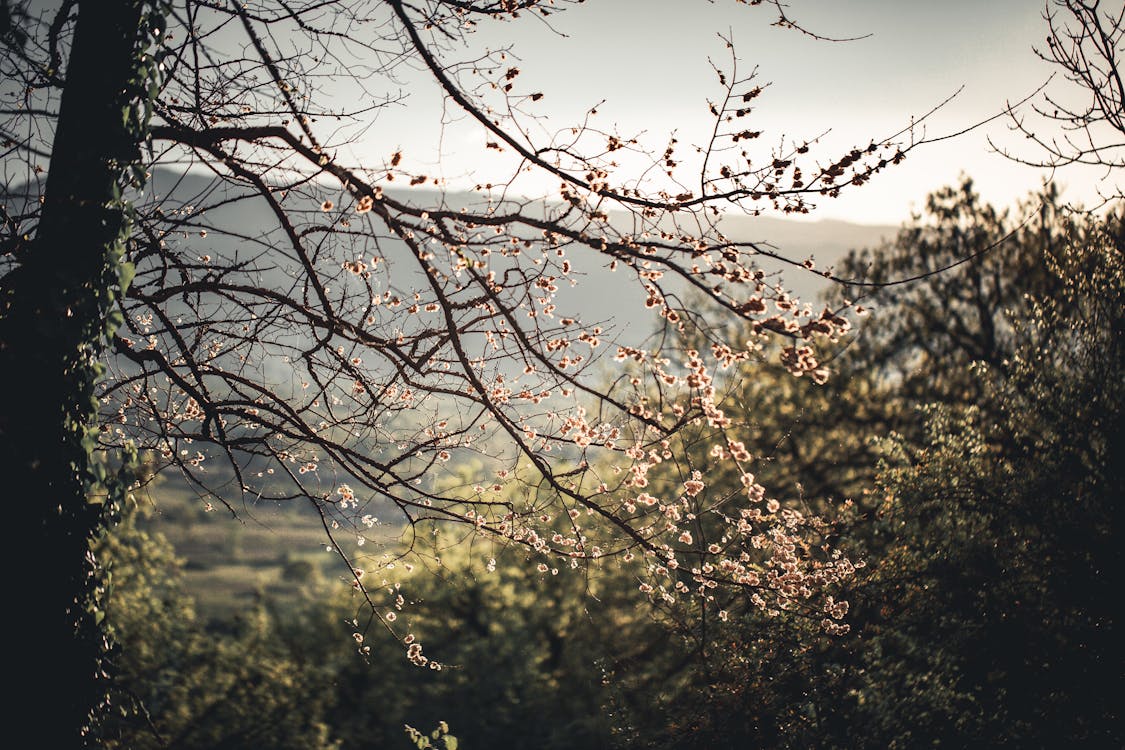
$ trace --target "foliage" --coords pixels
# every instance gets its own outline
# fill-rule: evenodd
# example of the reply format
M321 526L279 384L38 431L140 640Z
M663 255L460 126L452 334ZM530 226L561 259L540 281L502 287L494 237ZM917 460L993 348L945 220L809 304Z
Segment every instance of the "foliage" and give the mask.
M884 500L878 516L881 555L855 595L857 640L851 651L850 705L838 725L864 727L863 738L844 734L840 746L911 746L922 743L1054 748L1065 742L1108 747L1122 742L1121 718L1113 697L1120 688L1123 663L1115 640L1113 595L1121 587L1119 535L1123 478L1114 456L1121 455L1125 376L1122 342L1125 270L1120 219L1111 217L1103 223L1080 221L1056 250L1046 252L1041 260L1056 294L1030 297L1015 327L1021 342L999 366L977 365L973 374L992 394L993 413L968 404L935 406L926 410L924 439L918 444L896 437L885 442L886 458L876 491Z
M957 186L940 189L927 197L925 213L915 217L888 246L850 254L839 271L841 278L854 280L842 294L880 312L861 329L846 361L853 373L871 370L892 384L897 396L912 407L931 402L986 404L988 393L970 372L970 365L978 361L999 369L1018 343L1019 325L1027 311L1025 296L1050 297L1059 291L1059 278L1048 271L1046 262L1080 226L1059 204L1057 191L1052 185L1021 203L1013 212L1001 212L982 202L967 177Z
M443 721L439 723L438 728L432 731L429 736L408 725L404 727L409 738L419 750L430 750L435 747L434 742L440 741L443 750L457 750L459 744L457 738L449 733L448 725Z
M350 748L356 740L392 746L402 724L425 727L443 718L456 728L458 739L466 746L526 748L610 747L617 728L607 707L612 697L605 674L633 646L633 638L650 635L647 621L630 604L632 588L627 577L613 569L541 571L519 551L486 548L440 535L431 546L420 542L415 552L398 558L380 614L402 628L406 644L400 651L364 611L364 598L354 590L324 608L323 600L282 618L282 637L315 663L331 664L337 679L333 728ZM349 648L340 638L324 639L325 632L340 633L340 622L353 623ZM403 651L424 644L424 670L403 656Z
M197 624L193 602L182 590L178 561L163 536L138 529L139 508L133 507L111 534L104 537L96 551L106 568L105 609L115 648L110 657L113 673L110 700L118 709L105 715L99 728L101 746L108 748L233 748L255 747L332 749L340 746L330 739L325 718L328 675L297 663L275 643L270 617L262 605L249 612L228 635L209 633Z
M973 362L985 362L1005 378L1003 363L1013 356L1032 311L1027 295L1046 298L1058 293L1062 282L1048 270L1046 258L1059 251L1073 233L1080 237L1088 229L1059 204L1057 191L1051 185L1026 200L1013 212L1001 212L981 201L967 177L956 186L939 189L928 197L925 209L883 246L852 251L832 273L840 284L827 290L825 303L830 309L849 298L863 314L853 332L823 347L822 366L832 374L823 384L808 377L794 377L776 363L778 349L771 345L716 375L715 386L730 426L721 432L700 427L680 439L683 466L708 467L717 495L739 487L739 473L709 460L710 443L724 435L742 444L758 482L786 506L832 518L845 500L853 500L869 513L878 505L867 502L879 457L876 440L893 432L916 442L923 439L917 410L935 402L992 409L992 391L973 371ZM689 342L702 347L703 337Z
M893 245L851 258L845 266L870 268L881 281L933 271L965 251L971 236L977 257L901 289L893 286L879 290L865 347L845 346L833 363L840 374L821 389L760 364L743 365L724 407L740 427L768 485L792 491L778 494L779 505L798 511L806 506L799 481L821 476L822 497L855 498L830 529L835 545L870 563L847 588L849 636L829 642L795 617L780 630L720 592L694 592L693 620L666 611L663 622L695 645L676 668L686 693L676 699L696 721L669 740L674 745L708 747L742 737L769 746L908 747L922 743L1054 746L1069 736L1102 746L1120 735L1119 719L1110 702L1123 667L1113 644L1112 592L1119 583L1120 557L1112 542L1120 520L1121 474L1113 458L1122 451L1122 245L1120 217L1093 220L1056 207L1048 189L1037 225L1014 228L975 197L967 184L932 197L933 222L905 228ZM683 453L702 463L714 438L703 435ZM739 491L738 477L729 475L709 488L718 493ZM792 444L769 441L786 426L793 433ZM682 478L656 472L653 489Z
M983 374L1000 392L1002 421L983 425L976 411L957 416L938 410L930 415L925 453L908 451L904 467L889 469L881 479L889 498L882 518L894 543L871 580L886 619L872 628L871 652L864 660L861 715L880 742L909 744L917 738L943 738L951 744L985 740L994 745L1051 747L1065 741L1107 746L1121 741L1120 719L1113 698L1120 686L1122 664L1113 635L1113 595L1120 585L1121 558L1115 538L1120 529L1121 475L1110 457L1121 453L1122 365L1120 344L1105 338L1121 335L1121 245L1098 244L1062 261L1071 275L1066 295L1047 304L1036 326L1067 325L1036 331L1042 345L1022 350L1011 368L1009 384ZM1090 357L1058 356L1055 344L1061 337ZM1093 275L1084 275L1079 264L1105 252ZM1093 307L1107 314L1089 328L1081 321ZM903 697L914 703L904 711Z

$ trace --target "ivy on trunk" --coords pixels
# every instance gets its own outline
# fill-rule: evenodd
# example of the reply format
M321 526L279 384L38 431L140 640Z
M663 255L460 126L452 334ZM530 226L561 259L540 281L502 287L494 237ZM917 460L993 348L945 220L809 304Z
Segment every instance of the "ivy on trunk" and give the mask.
M120 493L122 482L96 454L97 404L94 387L104 368L98 360L107 337L121 322L118 300L131 279L131 266L124 260L131 213L125 190L144 179L140 158L148 121L149 103L159 84L159 62L148 54L149 41L160 31L164 8L150 0L132 0L107 3L80 3L52 147L39 229L17 252L15 268L3 278L0 293L0 455L7 491L8 522L17 529L14 566L33 562L44 574L15 573L14 603L28 614L18 617L16 646L38 663L20 674L17 704L34 714L51 705L51 720L34 729L42 747L72 747L89 742L92 713L104 699L107 645L99 627L102 615L97 606L98 573L89 543L111 522L112 498Z

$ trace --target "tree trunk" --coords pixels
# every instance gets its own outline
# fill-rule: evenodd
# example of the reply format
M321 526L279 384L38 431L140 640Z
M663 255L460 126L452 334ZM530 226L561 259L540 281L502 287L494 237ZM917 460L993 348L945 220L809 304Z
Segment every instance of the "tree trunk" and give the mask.
M89 717L105 693L106 681L100 678L103 636L86 604L96 582L89 544L102 522L100 509L86 500L97 468L92 461L96 411L94 388L107 317L113 307L121 236L127 225L118 187L123 170L140 154L135 127L124 114L133 93L143 0L80 3L53 144L40 224L25 256L0 282L0 467L3 471L8 529L3 545L18 556L10 561L9 648L15 650L19 667L8 679L16 698L9 710L38 747L78 747L88 743Z

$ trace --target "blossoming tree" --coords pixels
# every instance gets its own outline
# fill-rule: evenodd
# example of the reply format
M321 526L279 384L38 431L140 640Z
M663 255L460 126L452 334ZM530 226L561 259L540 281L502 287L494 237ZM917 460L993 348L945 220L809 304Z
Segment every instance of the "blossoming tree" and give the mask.
M75 641L65 656L74 685L84 685L97 649L72 638L75 623L97 620L87 542L106 522L87 497L123 491L130 480L96 456L142 448L178 470L206 503L238 512L250 501L310 503L376 619L397 635L418 665L428 659L369 589L370 567L356 552L379 517L395 510L408 529L431 519L523 547L545 572L609 557L634 566L640 591L669 603L730 586L763 610L803 613L838 634L847 606L830 593L854 565L825 541L825 522L779 502L754 479L754 462L720 406L724 372L779 337L782 362L795 376L825 379L815 346L848 330L847 309L821 309L795 299L759 263L767 257L801 268L803 260L722 234L721 211L808 211L809 200L861 184L918 145L914 129L837 153L818 152L817 142L776 138L763 147L753 117L764 85L739 71L734 51L711 82L712 132L698 147L670 139L651 151L632 133L547 120L550 93L524 87L509 51L472 49L477 26L554 18L568 3L548 0L296 0L86 3L67 0L45 10L3 2L4 200L0 345L4 384L3 461L17 486L47 500L23 502L21 522L59 561L63 593L24 592L56 627L26 635L41 644ZM391 144L375 159L353 156L371 118L397 103L400 79L420 75L483 139L481 164L511 168L470 194L454 193ZM612 289L633 289L659 334L644 340L588 316L572 290L596 275L613 275ZM676 435L689 426L711 443L710 458L743 478L737 494L710 492L707 466L683 465L681 487L656 495L647 484L653 466L677 462ZM517 198L521 174L548 175L558 189L538 200ZM707 299L727 320L702 319L691 295ZM462 482L452 468L472 456L484 468ZM779 25L804 33L777 3L767 3Z

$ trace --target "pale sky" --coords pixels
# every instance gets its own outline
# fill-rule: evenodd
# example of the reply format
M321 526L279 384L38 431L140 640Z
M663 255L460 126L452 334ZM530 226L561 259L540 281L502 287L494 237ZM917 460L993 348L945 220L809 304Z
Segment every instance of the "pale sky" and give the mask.
M963 92L928 122L925 133L930 137L954 133L1000 112L1006 100L1019 101L1046 80L1051 70L1031 52L1047 35L1039 0L790 0L789 14L802 25L832 38L871 35L857 41L830 43L769 26L775 15L770 7L750 7L728 0L592 0L553 17L553 30L533 17L507 23L483 23L471 39L481 50L512 46L523 92L541 91L545 95L535 108L554 128L580 121L583 112L604 98L595 122L603 129L619 128L625 135L645 131L649 148L661 151L671 130L685 143L701 143L712 127L706 100L722 95L707 57L726 65L728 54L716 33L733 36L742 74L758 66L758 82L772 82L751 117L765 147L784 135L801 141L831 129L821 144L827 158L899 130L964 86ZM963 136L916 149L904 163L879 175L873 182L837 199L822 199L810 218L833 218L865 223L900 223L921 205L927 193L968 173L986 199L1005 206L1039 186L1044 174L991 152L985 136L1017 149L1030 148L999 119ZM382 114L364 142L383 155L393 140L419 168L444 175L454 188L503 177L507 161L482 150L484 135L477 129L454 125L439 129L441 98L431 86L412 87L405 107ZM1098 172L1071 170L1056 175L1070 201L1093 202Z
M800 142L830 131L811 152L825 163L873 140L895 133L963 87L959 95L925 123L927 138L955 133L1002 112L1005 102L1023 99L1045 81L1053 70L1031 51L1045 40L1044 0L788 0L787 11L801 25L827 37L866 37L836 44L770 26L777 13L767 4L755 8L730 0L588 0L551 17L551 27L529 12L515 22L481 22L468 39L476 52L512 47L512 64L519 66L518 92L545 94L532 108L545 132L580 123L587 110L602 101L593 125L627 135L643 133L642 144L660 154L673 130L683 145L705 142L714 123L706 103L723 95L707 58L725 67L729 58L719 33L732 37L743 75L757 66L757 83L770 83L747 123L764 134L756 144L765 152L783 136ZM991 150L987 138L1034 158L1040 154L1001 117L964 135L915 149L903 164L881 173L871 183L835 199L823 198L809 218L898 225L921 207L927 193L969 174L985 199L1005 207L1039 187L1047 173L1012 162ZM402 72L403 103L380 109L374 123L348 148L359 163L376 167L400 147L406 156L403 167L446 179L453 190L510 177L511 158L483 148L487 137L481 128L458 117L427 74ZM1101 170L1070 168L1054 175L1068 201L1097 203L1096 186L1106 177ZM556 178L522 178L518 186L527 195L555 194ZM353 104L356 91L344 81L320 81L326 95L339 95L341 106ZM474 51L451 51L447 59L472 60ZM1052 93L1074 92L1065 81L1055 80ZM383 93L386 81L363 81Z

